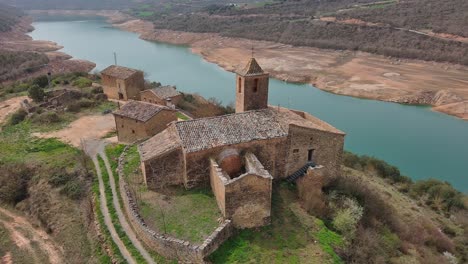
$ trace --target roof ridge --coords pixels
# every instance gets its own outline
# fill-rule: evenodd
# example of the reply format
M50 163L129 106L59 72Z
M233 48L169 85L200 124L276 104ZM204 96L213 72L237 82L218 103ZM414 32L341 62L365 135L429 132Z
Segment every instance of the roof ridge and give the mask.
M254 57L252 57L247 64L241 71L240 74L245 76L250 75L258 75L263 74L265 73Z

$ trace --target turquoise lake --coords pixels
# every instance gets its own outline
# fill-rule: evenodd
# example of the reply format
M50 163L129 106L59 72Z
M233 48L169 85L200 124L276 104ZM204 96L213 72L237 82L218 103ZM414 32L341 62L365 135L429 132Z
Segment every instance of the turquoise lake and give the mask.
M402 173L414 179L436 178L447 181L463 192L468 193L468 122L443 114L431 111L428 107L409 106L330 94L308 85L298 85L271 79L269 103L306 111L326 121L347 133L345 148L357 154L364 154L377 157L399 167ZM90 60L97 64L96 70L101 70L114 63L114 52L118 53L118 64L143 70L147 79L177 86L179 90L192 93L197 93L207 98L214 97L227 104L235 100L235 76L214 64L204 61L202 57L191 53L187 47L150 42L139 39L137 34L127 32L114 28L103 20L63 21L40 21L33 24L36 29L30 34L34 39L55 41L64 47L62 51L71 55L75 58Z

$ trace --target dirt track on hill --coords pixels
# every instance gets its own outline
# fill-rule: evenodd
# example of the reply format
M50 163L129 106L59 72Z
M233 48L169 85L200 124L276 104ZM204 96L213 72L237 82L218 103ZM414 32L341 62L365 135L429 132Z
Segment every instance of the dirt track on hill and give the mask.
M62 251L60 247L56 245L46 232L42 230L34 228L28 221L27 219L21 216L15 214L7 210L0 207L0 214L1 214L7 217L12 220L6 221L0 220L0 223L10 232L11 240L20 248L24 248L29 251L35 256L36 254L33 249L31 243L37 243L39 247L43 250L44 254L48 256L50 263L55 264L60 264L64 263L62 256ZM2 258L9 259L13 261L10 254L10 257L6 256Z
M0 102L0 125L4 123L9 115L15 113L21 106L20 102L21 103L24 99L25 100L29 98L26 96L19 96L21 97L16 97Z

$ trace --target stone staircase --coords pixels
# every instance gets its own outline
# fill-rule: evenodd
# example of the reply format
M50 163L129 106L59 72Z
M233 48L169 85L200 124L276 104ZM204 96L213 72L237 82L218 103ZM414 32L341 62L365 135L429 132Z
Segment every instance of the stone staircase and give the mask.
M305 164L305 165L289 176L285 179L286 181L291 183L293 182L302 176L306 173L309 167L314 167L317 165L313 162L310 161Z

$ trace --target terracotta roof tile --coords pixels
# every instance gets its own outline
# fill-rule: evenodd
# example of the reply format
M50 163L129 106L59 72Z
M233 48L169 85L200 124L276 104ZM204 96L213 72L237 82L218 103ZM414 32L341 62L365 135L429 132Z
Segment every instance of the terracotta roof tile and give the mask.
M180 95L181 93L177 91L175 87L173 86L161 86L163 87L159 87L151 89L150 90L151 92L157 96L162 99L166 99L174 97Z
M255 140L260 140L287 136L287 131L284 130L276 119L274 112L269 109L253 111L209 118L204 118L186 121L177 122L175 125L181 141L182 145L186 152L194 152L219 146L249 142Z
M173 111L173 110L165 106L158 105L139 101L130 101L118 110L114 112L114 115L122 116L138 120L144 122L148 121L152 117L164 109Z
M139 145L138 149L141 156L141 160L144 161L148 160L156 156L158 156L176 149L181 147L180 142L176 133L174 126L170 126L170 127L158 134L157 134L143 143Z
M103 74L111 76L115 78L124 79L126 79L130 77L134 74L138 72L138 70L133 69L121 66L112 65L101 71L101 74Z

